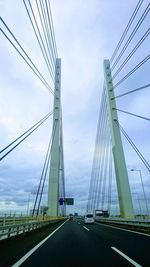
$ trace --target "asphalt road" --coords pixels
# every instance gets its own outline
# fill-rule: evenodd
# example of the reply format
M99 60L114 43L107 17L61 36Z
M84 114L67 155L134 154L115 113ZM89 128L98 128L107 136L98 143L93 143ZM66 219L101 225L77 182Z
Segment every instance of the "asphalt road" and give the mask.
M85 225L83 221L75 220L73 221L67 221L60 226L48 237L39 244L39 247L35 247L20 259L18 258L17 262L11 266L15 267L19 266L26 267L87 267L117 267L134 266L138 267L143 266L150 267L150 253L149 249L150 245L150 236L117 229L116 228L96 223L92 225Z

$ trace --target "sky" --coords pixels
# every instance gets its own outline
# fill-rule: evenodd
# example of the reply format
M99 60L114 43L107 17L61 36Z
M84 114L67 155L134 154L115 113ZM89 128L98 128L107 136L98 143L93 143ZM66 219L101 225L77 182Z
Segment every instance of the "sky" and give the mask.
M58 54L62 61L62 104L65 172L66 196L75 198L75 205L68 208L68 212L84 213L87 202L98 118L103 82L103 60L111 58L114 50L125 28L138 1L134 0L119 1L115 0L51 0L51 4ZM0 34L0 110L0 143L1 149L53 109L53 97L37 78L4 37ZM52 122L51 118L14 151L1 162L0 175L0 212L7 211L25 211L32 208L51 132ZM2 17L49 82L51 81L37 43L22 1L12 0L0 0L0 11ZM149 133L149 122L120 113L119 116L120 122L130 136L149 162ZM150 115L149 95L149 88L137 93L121 98L117 100L117 107L146 117ZM150 175L130 146L123 139L126 161L128 171L132 168L141 169L146 192L148 196L150 192ZM115 90L116 95L149 83L149 61L140 70ZM149 37L116 79L115 83L135 66L141 60L149 54ZM150 19L148 15L123 58L125 58L148 28ZM140 198L142 199L141 185L138 181L138 173L129 172L129 176L133 194L141 194ZM137 17L139 18L147 5L149 0L145 0ZM47 194L47 182L43 201L46 205Z

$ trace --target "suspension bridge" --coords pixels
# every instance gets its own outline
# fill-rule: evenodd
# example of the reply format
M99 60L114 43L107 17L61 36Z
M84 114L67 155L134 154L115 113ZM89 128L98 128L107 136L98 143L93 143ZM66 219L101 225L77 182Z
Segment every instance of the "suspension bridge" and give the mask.
M84 225L84 219L83 215L68 218L67 211L67 204L73 204L73 199L67 197L65 185L65 166L63 142L63 107L61 99L61 79L63 67L56 43L50 0L38 1L23 0L22 5L35 39L43 60L43 64L37 64L27 50L25 45L15 33L15 31L2 15L0 19L1 40L11 48L12 53L17 55L26 67L25 72L28 68L42 88L47 90L53 98L53 108L39 120L31 125L2 148L0 152L0 161L5 162L11 155L15 156L17 149L33 136L52 118L51 131L40 176L36 189L34 203L29 215L29 205L27 214L16 215L3 213L0 218L0 245L1 249L0 266L87 266L149 266L150 260L147 248L150 243L150 220L149 177L150 165L148 161L148 157L136 142L141 132L137 132L136 141L128 132L128 122L134 126L135 120L147 131L147 126L142 122L149 123L150 118L134 110L133 98L138 94L148 97L148 93L150 85L148 76L150 55L149 50L149 41L150 27L149 23L150 3L145 0L136 1L134 10L131 10L131 16L111 58L99 63L103 65L103 86L101 98L99 105L99 115L90 183L86 208L84 213L93 215L95 219L94 225ZM127 164L126 152L127 148L132 157L137 157L138 166ZM136 181L132 184L130 173L135 175ZM46 205L43 205L44 191L46 189ZM143 181L143 172L147 178ZM43 73L46 68L48 76ZM127 141L128 148L124 147ZM119 92L118 87L123 87Z

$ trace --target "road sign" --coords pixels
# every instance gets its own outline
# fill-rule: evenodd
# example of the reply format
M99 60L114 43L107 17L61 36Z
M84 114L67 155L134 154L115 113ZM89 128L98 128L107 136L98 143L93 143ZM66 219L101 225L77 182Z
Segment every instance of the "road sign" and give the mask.
M61 197L59 200L59 205L63 205L64 201L63 197L62 199Z
M64 201L65 205L74 205L74 199L72 198L64 198Z

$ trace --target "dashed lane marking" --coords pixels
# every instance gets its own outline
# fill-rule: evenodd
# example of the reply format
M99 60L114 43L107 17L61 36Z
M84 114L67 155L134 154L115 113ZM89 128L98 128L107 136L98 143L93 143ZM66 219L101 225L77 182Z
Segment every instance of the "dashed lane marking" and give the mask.
M120 255L123 257L133 265L136 267L142 267L142 266L133 260L125 254L116 248L114 247L110 247Z
M91 230L84 226L82 227L88 231L89 231Z

